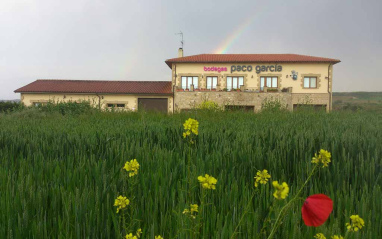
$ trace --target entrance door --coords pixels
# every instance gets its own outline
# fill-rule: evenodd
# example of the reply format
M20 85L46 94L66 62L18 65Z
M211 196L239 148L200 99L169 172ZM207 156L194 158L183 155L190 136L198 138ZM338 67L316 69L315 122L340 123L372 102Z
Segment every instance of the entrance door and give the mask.
M167 113L168 111L168 99L166 98L138 98L138 110L142 109L148 111L155 111Z

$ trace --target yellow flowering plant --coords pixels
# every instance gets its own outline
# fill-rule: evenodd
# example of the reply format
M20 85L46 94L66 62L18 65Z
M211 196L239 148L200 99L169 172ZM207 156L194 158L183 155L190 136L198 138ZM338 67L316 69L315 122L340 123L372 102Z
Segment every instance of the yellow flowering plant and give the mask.
M121 209L125 209L130 203L129 199L125 198L127 197L122 196L118 196L115 200L114 206L117 207L117 211L116 211L118 214Z
M278 181L273 181L272 184L275 189L275 193L274 191L273 196L277 199L281 200L286 198L288 196L289 192L289 187L287 183L285 182L284 182L281 184L278 183Z
M217 182L217 179L207 174L205 174L204 178L203 176L199 176L198 179L199 183L201 184L202 188L206 189L210 189L215 190L216 188L215 186Z
M190 144L194 144L194 138L196 135L197 137L199 133L198 128L199 130L199 123L197 120L190 118L188 120L187 119L183 125L184 129L183 136L183 138L187 138Z
M193 219L197 218L196 217L196 213L198 213L198 208L200 207L196 204L192 204L191 203L190 208L188 208L184 209L183 214L188 216Z
M136 233L136 235L139 239L140 237L142 233L142 232L141 228L139 228Z
M186 132L186 135L191 135L191 133L195 135L198 135L198 131L199 123L197 120L190 118L187 120L186 120L184 124L183 124L185 132Z
M126 235L125 239L136 239L139 238L131 233L130 233Z
M140 229L139 228L134 236L133 233L130 233L125 236L125 239L136 239L140 238L141 234L142 234L142 230Z
M331 153L323 149L321 149L318 154L316 152L315 155L312 159L312 163L317 164L322 164L322 167L328 167L328 165L331 161Z
M123 168L124 169L128 172L129 172L129 177L132 177L138 174L138 171L140 166L137 160L135 159L132 160L127 162L126 162Z
M183 214L188 216L188 218L192 219L196 219L196 213L198 213L199 207L197 204L190 204L191 196L191 188L192 190L195 175L191 173L192 159L193 149L197 147L195 143L196 138L199 134L199 122L195 119L190 118L185 121L183 125L184 131L182 135L184 139L188 142L188 153L186 159L187 174L186 183L186 192L187 190L186 204L191 206L188 208L184 209ZM197 234L196 229L195 223L196 224L195 220L188 220L184 225L189 228L186 229L190 234L191 237L193 237ZM212 177L202 180L205 180L204 184L204 188L208 187L211 189L215 189L215 185L218 181ZM200 201L203 202L203 200ZM202 202L201 205L202 208Z
M330 238L333 239L343 239L345 238L340 235L334 235Z
M120 222L123 229L122 235L126 233L125 238L128 239L137 239L141 237L142 231L139 227L135 234L131 233L127 233L131 228L135 227L134 224L140 221L134 219L134 209L135 203L134 205L135 197L134 198L135 191L135 187L138 182L137 177L133 177L137 175L139 170L140 165L136 159L131 160L126 162L122 168L123 174L123 189L124 193L123 194L128 196L129 198L122 196L117 197L114 204L117 208L117 214L123 209L127 209L127 205L129 205L128 210L124 210L120 217Z
M257 187L258 187L259 183L262 184L266 184L271 176L270 175L267 170L264 169L263 171L258 171L255 177L254 176L255 181L254 186Z
M319 233L315 235L314 238L319 239L326 239L325 235L323 233Z
M351 222L345 224L348 230L354 232L356 232L364 227L365 224L363 219L357 215L352 215L351 217L350 215Z
M155 239L164 239L162 236L158 235L159 236L155 236Z

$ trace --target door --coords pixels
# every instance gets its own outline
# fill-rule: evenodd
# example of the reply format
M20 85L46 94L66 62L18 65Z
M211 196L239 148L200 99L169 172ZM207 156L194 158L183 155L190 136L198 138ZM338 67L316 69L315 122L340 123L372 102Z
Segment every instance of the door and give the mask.
M155 111L167 113L168 111L168 99L166 98L138 98L138 110L153 111Z

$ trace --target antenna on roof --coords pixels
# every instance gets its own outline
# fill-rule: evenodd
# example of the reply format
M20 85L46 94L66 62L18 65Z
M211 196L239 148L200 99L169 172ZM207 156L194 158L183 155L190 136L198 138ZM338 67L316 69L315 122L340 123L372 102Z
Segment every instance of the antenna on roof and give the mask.
M181 37L181 42L180 40L181 46L182 50L183 49L184 43L183 34L181 30L180 32L175 34L176 35L180 35Z

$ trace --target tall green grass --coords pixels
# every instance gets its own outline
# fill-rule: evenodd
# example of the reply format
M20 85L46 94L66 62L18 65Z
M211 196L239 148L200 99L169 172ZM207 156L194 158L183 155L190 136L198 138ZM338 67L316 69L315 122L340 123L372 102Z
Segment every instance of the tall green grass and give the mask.
M0 235L4 238L119 238L121 230L113 203L122 190L123 182L121 169L126 161L136 158L141 166L138 176L138 187L135 193L137 206L134 215L143 231L143 238L151 238L159 234L166 238L173 238L184 223L181 213L186 206L186 159L189 147L182 139L182 124L190 117L197 119L200 124L198 140L192 154L192 169L196 187L192 190L192 201L198 202L199 190L196 176L206 173L218 178L217 189L208 193L209 204L203 214L202 238L229 238L238 222L253 190L254 177L257 170L268 169L273 179L288 182L292 196L306 178L312 168L311 159L314 153L323 147L332 153L332 164L315 175L304 191L305 196L317 193L327 194L334 200L334 210L329 219L323 226L316 228L306 227L302 221L300 211L301 204L295 206L285 219L275 238L312 238L319 231L327 235L340 234L344 235L346 222L351 214L359 214L365 221L366 227L358 234L358 238L379 238L382 233L381 178L382 147L382 113L270 113L254 114L239 112L197 112L185 114L166 115L150 113L91 113L75 115L64 115L28 110L0 116ZM272 199L271 187L265 187L256 197L250 212L246 216L237 238L256 238ZM178 238L185 238L185 234L181 233Z

